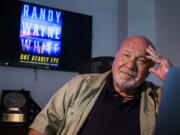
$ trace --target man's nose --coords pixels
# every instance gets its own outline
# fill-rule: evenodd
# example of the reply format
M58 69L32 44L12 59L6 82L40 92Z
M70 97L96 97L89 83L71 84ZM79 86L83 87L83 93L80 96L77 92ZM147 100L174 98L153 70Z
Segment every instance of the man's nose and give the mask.
M128 69L132 70L133 71L137 71L137 67L136 62L134 59L132 59L128 61L126 65Z

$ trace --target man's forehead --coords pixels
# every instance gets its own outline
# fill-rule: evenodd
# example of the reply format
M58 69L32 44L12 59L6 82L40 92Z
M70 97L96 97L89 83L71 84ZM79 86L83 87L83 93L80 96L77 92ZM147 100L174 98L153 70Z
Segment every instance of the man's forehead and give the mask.
M129 46L127 47L146 47L150 44L149 40L142 36L133 36L128 38L122 43L121 48Z
M148 47L148 43L146 41L142 40L126 40L122 45L120 48L121 49L128 48L132 49L130 48L137 49L139 50L140 49L146 49Z
M127 48L123 48L125 49L121 49L120 52L125 53L131 54L135 54L139 56L140 57L146 57L148 55L146 51L145 50L143 51L137 51L133 49Z

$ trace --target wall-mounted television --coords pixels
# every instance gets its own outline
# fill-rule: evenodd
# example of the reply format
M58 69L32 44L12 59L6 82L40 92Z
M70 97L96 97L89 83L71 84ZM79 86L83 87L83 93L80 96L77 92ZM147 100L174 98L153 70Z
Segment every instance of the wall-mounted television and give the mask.
M20 1L16 1L12 3L7 3L2 6L1 10L2 18L1 25L2 29L0 33L1 42L0 55L0 64L3 65L16 66L36 68L62 70L73 71L77 71L78 65L83 61L87 59L91 58L92 34L92 16L68 11L59 9L36 4Z

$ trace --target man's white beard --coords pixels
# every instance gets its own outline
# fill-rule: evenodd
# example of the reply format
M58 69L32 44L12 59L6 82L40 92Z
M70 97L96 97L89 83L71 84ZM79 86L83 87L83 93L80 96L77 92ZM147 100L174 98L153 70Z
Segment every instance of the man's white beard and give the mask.
M132 80L127 82L127 81L121 78L119 74L117 75L116 75L114 79L117 84L121 87L125 89L129 89L134 88L140 85L142 83L137 83L135 78Z

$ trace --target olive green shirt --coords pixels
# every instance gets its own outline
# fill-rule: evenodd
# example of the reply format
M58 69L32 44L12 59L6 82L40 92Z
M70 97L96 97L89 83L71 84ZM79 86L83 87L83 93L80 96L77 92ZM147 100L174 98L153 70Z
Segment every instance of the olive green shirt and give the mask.
M79 131L96 101L105 84L107 76L109 75L110 71L102 74L89 74L79 75L75 77L67 83L60 89L56 92L48 103L43 110L39 113L30 127L44 135L77 135ZM149 82L145 82L143 88L141 95L140 112L140 121L141 135L153 135L155 127L157 115L158 113L161 95L162 89L156 86Z

